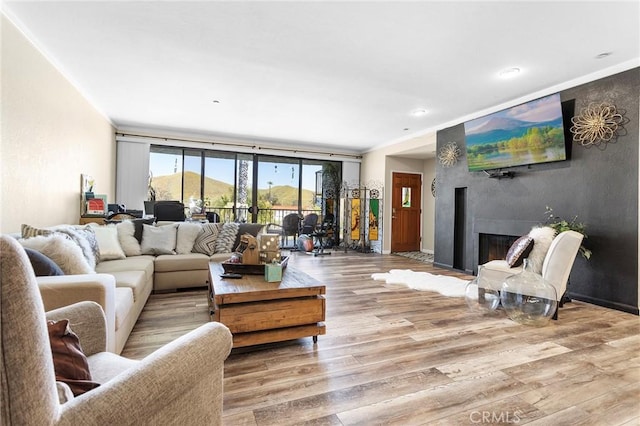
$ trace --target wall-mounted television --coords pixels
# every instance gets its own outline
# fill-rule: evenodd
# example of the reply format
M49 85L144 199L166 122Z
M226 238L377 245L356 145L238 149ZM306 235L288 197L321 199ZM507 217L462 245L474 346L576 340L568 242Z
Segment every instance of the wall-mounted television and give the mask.
M567 160L561 102L559 94L553 94L466 122L464 123L466 152L469 171L480 171Z

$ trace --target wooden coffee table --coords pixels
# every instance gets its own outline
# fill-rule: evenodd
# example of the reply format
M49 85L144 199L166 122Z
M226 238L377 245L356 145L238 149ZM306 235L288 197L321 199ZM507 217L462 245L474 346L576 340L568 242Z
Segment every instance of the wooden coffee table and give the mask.
M312 336L315 344L318 336L325 334L325 287L303 272L291 267L284 268L281 282L265 282L263 275L245 275L239 279L224 279L219 276L225 272L221 264L212 262L209 266L208 295L211 318L226 325L233 334L233 344L234 348Z

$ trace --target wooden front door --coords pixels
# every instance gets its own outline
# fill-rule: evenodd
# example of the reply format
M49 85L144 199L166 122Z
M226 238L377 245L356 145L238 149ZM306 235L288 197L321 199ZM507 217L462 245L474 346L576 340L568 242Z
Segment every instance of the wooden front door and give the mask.
M417 174L401 173L393 173L392 202L392 220L391 251L395 252L416 251L420 251L421 233L420 221L421 219L421 196L422 190L421 175Z

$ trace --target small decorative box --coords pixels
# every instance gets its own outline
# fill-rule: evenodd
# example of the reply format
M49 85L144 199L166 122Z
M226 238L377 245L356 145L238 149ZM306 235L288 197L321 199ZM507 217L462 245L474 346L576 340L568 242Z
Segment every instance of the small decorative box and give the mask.
M269 263L264 265L265 269L264 268L264 273L265 281L270 282L278 282L282 280L282 265L275 263Z

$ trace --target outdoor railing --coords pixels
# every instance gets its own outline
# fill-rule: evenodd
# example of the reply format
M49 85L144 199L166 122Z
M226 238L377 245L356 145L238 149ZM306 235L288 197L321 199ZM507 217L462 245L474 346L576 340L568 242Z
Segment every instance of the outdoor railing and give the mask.
M312 213L318 214L319 217L321 212L320 209L308 209L299 211L291 209L259 209L257 216L257 223L282 225L283 219L286 215L293 213L299 213L303 216ZM235 214L232 207L228 208L207 208L207 212L214 212L218 214L221 222L251 222L251 214L248 210L248 208L235 208Z

